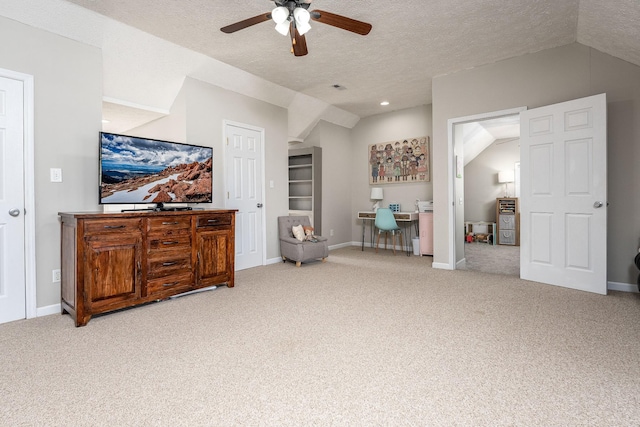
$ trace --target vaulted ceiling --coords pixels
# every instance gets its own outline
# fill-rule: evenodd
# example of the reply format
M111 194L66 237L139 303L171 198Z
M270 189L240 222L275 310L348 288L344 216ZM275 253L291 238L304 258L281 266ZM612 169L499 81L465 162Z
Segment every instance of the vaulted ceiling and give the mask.
M362 36L312 21L312 29L306 36L309 55L295 58L290 52L290 41L276 32L271 22L262 23L233 34L223 34L219 28L243 19L268 12L275 6L272 1L260 0L235 2L226 0L68 0L74 3L172 42L204 54L278 84L322 100L362 117L382 112L379 101L388 100L393 109L431 103L431 78L437 76L577 41L640 66L640 5L637 0L473 0L404 0L400 1L314 0L309 10L320 9L371 23L374 28L368 36ZM339 84L347 90L335 90L333 84Z
M68 2L82 7L219 61L285 88L331 105L359 117L431 103L431 82L433 77L475 67L512 57L576 42L581 43L640 66L640 5L637 0L433 0L374 1L314 0L309 10L320 9L370 23L374 27L368 36L362 36L313 21L312 28L306 36L309 54L301 57L292 56L290 39L277 33L271 20L231 34L222 33L219 28L237 21L271 11L275 3L265 0L242 1L214 0L51 0L46 4ZM139 61L153 60L159 74L171 81L175 59L168 56L165 61L158 61L159 51L140 49L136 53ZM113 66L104 79L126 85L130 70ZM160 102L137 100L141 104L154 106ZM16 15L28 16L31 11L17 10ZM384 99L391 103L386 108L379 105ZM115 53L104 54L107 63ZM67 22L68 26L87 24ZM32 10L33 14L42 14L42 10Z

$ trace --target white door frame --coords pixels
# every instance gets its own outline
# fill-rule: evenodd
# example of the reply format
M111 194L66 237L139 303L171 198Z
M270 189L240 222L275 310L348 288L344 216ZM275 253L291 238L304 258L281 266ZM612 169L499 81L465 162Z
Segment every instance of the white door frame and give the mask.
M25 250L25 302L27 319L37 317L36 280L35 222L35 196L34 143L34 76L0 68L0 77L17 80L23 82L23 121L24 166L23 164L24 178L25 228L24 232Z
M262 265L266 265L266 209L267 207L265 202L266 198L265 189L265 129L247 124L225 119L223 119L222 134L223 132L223 141L227 141L227 137L226 130L228 125L244 128L254 131L259 132L260 136L261 150L261 180L262 184L261 193L261 197L264 207L259 210L261 210L262 222L263 225L260 231L262 235ZM225 142L224 147L225 154L223 154L224 162L224 169L223 173L224 177L224 190L226 195L229 188L230 183L227 182L227 171L228 166L226 162L226 152L227 146ZM227 207L228 201L225 195L224 199L225 207Z
M471 122L480 121L518 114L522 111L528 110L526 106L480 114L450 119L447 121L448 133L448 174L447 172L448 186L447 208L448 216L448 232L449 246L448 263L434 263L434 268L456 270L456 242L455 235L456 217L455 213L456 209L455 198L456 161L454 149L454 129L456 125Z

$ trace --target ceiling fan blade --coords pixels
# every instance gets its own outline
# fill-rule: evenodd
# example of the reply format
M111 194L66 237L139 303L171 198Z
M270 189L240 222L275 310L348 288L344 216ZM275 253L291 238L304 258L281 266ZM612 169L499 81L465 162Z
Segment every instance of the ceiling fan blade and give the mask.
M292 51L295 56L302 56L307 55L308 51L305 37L304 35L300 35L298 31L295 27L293 23L291 23L290 32L291 37L292 41Z
M343 16L320 10L315 10L311 12L311 19L329 25L362 35L366 35L372 30L372 25L367 23L349 18Z
M220 30L225 33L229 34L263 22L267 21L271 19L271 13L266 13L250 18L246 19L230 25L221 28Z

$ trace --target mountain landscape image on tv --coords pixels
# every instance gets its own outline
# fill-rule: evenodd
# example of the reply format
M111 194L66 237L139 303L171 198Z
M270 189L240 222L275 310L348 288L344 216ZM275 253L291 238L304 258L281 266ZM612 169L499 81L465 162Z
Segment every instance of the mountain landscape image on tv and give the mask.
M99 198L101 204L131 204L154 203L160 205L171 203L212 203L212 148L187 144L101 132L100 137L100 193Z

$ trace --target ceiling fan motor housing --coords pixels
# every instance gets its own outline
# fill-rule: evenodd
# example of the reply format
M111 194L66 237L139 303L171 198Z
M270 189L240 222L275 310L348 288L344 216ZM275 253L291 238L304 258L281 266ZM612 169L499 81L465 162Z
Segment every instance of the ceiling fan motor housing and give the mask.
M299 7L306 9L310 8L310 2L305 2L297 0L274 0L274 3L279 7L285 7L292 13L294 9L295 9Z

